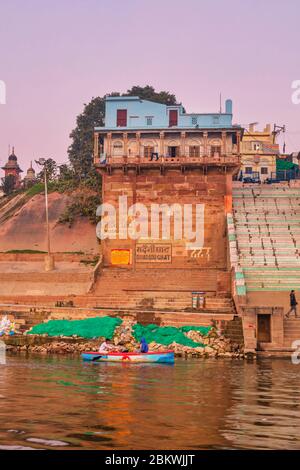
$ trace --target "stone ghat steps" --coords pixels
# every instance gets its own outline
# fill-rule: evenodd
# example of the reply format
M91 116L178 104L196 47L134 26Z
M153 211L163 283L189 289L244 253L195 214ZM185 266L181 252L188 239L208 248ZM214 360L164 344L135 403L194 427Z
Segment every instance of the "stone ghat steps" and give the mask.
M291 318L287 320L284 320L284 345L287 347L291 347L292 343L297 340L299 340L300 342L300 318L296 318L292 316L291 317ZM300 316L300 311L299 314Z
M118 308L122 307L127 308L129 307L134 308L151 307L159 309L172 309L183 310L192 306L192 296L191 292L179 292L133 291L131 292L125 291L120 293L109 294L101 296L92 296L82 299L76 298L76 305L81 306L110 307L114 307ZM230 299L226 298L207 297L205 303L205 309L215 309L227 311L232 309L232 304Z
M59 320L65 319L72 320L76 320L100 316L113 315L123 317L130 317L143 324L156 324L162 326L209 326L212 319L222 323L230 321L234 318L234 314L224 314L201 312L198 311L186 313L175 311L166 313L161 311L133 310L121 310L97 311L74 309L55 309L47 311L32 311L32 309L24 307L5 309L10 319L14 319L19 330L22 332L26 331L35 325L52 319ZM2 307L0 307L0 313L2 313ZM234 325L230 328L234 329Z
M59 282L61 283L53 282L41 282L37 283L28 281L24 282L18 281L0 282L0 299L8 296L17 300L17 296L21 299L25 297L36 297L40 296L60 298L64 298L68 296L83 295L87 292L91 284L91 281L85 282L76 282L74 278L72 282Z
M50 318L49 312L32 312L28 309L24 309L17 311L13 308L14 309L5 309L4 312L0 306L0 314L6 314L12 320L14 320L16 327L16 329L22 333L28 330L35 325L43 322Z
M0 282L22 282L41 283L45 282L50 283L70 283L74 282L77 283L88 282L92 281L92 275L91 271L87 272L59 272L52 271L48 272L0 272Z
M215 270L181 269L138 269L135 271L124 269L104 269L101 272L94 287L94 292L97 293L103 289L114 290L122 290L126 289L141 290L174 290L178 291L183 290L194 291L192 290L202 291L217 291L217 275Z
M42 296L25 296L21 297L1 296L0 303L5 304L15 304L33 306L52 308L59 302L64 302L65 306L61 307L66 309L69 302L72 302L74 307L85 309L132 309L164 310L168 311L173 310L181 311L190 310L192 306L192 299L191 292L184 293L162 292L132 292L128 295L125 293L120 293L98 296L91 295L70 297ZM232 313L233 309L233 305L230 298L222 297L207 297L202 311L224 313Z
M233 314L229 314L225 315L214 313L195 313L188 314L169 314L165 313L160 315L161 321L161 326L173 326L177 327L186 326L210 326L213 319L218 323L224 321L228 321L233 320L234 316Z

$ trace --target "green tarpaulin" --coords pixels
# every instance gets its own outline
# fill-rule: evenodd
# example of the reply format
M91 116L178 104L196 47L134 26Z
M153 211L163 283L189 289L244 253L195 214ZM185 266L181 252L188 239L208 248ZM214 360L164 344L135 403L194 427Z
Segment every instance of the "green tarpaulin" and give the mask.
M279 159L277 159L276 164L276 169L277 171L288 170L297 169L298 167L299 166L291 162L285 160Z
M197 343L189 338L184 334L191 330L198 331L203 335L207 335L211 328L212 327L190 326L185 326L180 328L174 327L160 327L156 325L152 324L148 325L143 325L137 324L133 326L133 334L134 338L138 341L144 336L146 340L149 343L153 341L159 344L167 346L175 342L179 344L191 347L204 347L203 343Z
M39 334L37 335L47 334L50 336L71 336L76 335L88 339L100 337L104 337L110 339L113 337L115 328L121 324L122 320L118 318L106 316L104 317L97 317L80 320L51 320L45 323L39 324L33 327L27 334Z

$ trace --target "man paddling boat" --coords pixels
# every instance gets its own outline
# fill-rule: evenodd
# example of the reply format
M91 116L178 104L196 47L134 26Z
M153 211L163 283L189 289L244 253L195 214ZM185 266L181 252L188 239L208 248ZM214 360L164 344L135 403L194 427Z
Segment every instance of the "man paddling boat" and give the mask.
M99 348L99 352L102 353L106 353L112 351L113 347L110 339L106 338L101 344Z

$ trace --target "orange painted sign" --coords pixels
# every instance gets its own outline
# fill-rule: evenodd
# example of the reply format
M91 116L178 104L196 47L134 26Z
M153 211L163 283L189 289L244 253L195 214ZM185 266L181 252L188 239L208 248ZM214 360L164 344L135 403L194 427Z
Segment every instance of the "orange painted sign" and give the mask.
M113 249L115 250L111 250L111 264L114 265L127 265L131 264L131 250L127 249Z

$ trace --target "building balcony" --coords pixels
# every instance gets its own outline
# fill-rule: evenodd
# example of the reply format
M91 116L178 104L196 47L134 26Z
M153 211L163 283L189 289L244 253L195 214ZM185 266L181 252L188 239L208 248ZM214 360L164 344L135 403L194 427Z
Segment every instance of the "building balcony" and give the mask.
M96 167L105 171L109 171L112 169L145 168L188 168L214 166L219 167L240 167L241 158L239 154L230 153L223 155L216 153L214 155L186 156L166 156L168 155L160 156L154 153L152 157L136 156L107 156L106 154L102 154L98 157L94 157L94 163Z

